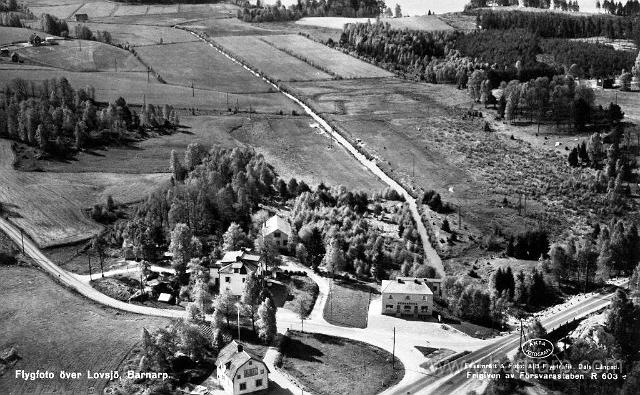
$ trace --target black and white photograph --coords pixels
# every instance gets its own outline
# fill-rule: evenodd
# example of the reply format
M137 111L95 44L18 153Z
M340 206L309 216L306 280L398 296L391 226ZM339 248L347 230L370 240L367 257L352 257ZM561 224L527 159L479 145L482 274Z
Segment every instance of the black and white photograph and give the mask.
M0 395L640 395L640 0L0 0Z

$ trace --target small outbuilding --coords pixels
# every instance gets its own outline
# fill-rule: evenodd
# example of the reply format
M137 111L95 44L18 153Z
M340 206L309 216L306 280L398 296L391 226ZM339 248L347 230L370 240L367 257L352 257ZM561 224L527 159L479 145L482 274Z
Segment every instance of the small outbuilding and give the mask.
M88 15L84 13L80 13L82 14L75 14L75 18L76 22L87 22L88 20Z
M19 55L15 52L14 51L11 55L11 61L16 63L20 61L20 59Z
M160 293L158 300L160 302L171 304L173 303L174 299L173 295L166 293Z

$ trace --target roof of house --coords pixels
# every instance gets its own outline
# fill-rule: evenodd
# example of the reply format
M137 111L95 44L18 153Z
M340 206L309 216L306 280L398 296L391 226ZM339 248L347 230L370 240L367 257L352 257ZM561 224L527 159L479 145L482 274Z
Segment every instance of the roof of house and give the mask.
M427 284L423 279L415 278L403 277L405 278L399 278L395 280L383 280L381 290L382 293L391 293L414 294L432 294L431 290Z
M225 373L228 377L235 377L237 370L247 362L250 360L255 360L263 363L268 372L269 372L268 368L257 355L250 351L245 350L242 345L234 340L233 340L220 351L216 360L216 366L220 366L230 364Z
M249 253L246 251L241 250L237 251L226 252L222 259L215 263L220 266L219 273L229 273L233 272L232 269L239 269L245 267L249 271L256 271L258 268L258 264L262 257L259 255Z
M263 224L262 231L263 235L268 235L278 230L283 233L288 234L286 235L291 235L292 231L291 227L288 221L278 215L275 215L270 218Z
M163 302L167 302L171 301L173 297L171 294L165 293L161 293L158 298L158 301Z

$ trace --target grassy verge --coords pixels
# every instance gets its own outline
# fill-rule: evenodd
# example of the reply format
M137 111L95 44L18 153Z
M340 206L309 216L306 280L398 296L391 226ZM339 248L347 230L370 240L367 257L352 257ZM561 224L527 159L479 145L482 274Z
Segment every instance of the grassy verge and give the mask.
M392 355L386 351L362 342L336 337L318 334L311 334L291 331L281 346L282 356L282 369L311 392L320 395L347 394L373 394L378 393L400 381L404 375L404 368L400 362L396 360L394 369L391 363Z

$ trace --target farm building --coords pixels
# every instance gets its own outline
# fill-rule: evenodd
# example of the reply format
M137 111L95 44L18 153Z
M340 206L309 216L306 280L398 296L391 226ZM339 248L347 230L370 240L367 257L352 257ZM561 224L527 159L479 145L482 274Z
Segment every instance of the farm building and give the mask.
M14 51L11 55L11 61L16 63L19 62L20 58L18 54L15 52Z
M245 394L268 389L268 377L269 371L265 363L257 356L252 353L246 351L241 344L233 340L221 350L216 361L216 375L218 382L223 388L227 394L233 395L238 394Z
M222 259L215 263L219 268L218 273L218 279L220 286L220 293L229 290L232 295L240 297L244 289L244 284L248 275L253 272L260 274L264 274L264 263L260 255L252 254L247 251L242 250L238 251L226 252Z
M270 218L263 224L262 231L262 235L265 240L269 239L273 241L278 248L286 248L288 244L289 237L291 236L292 230L290 225L288 221L278 215L275 215Z
M433 293L426 281L424 279L408 277L402 277L395 280L383 280L381 289L382 297L381 313L390 315L417 317L425 317L431 315L433 308Z
M75 14L75 18L76 22L87 22L88 20L88 15L83 13L79 14Z

